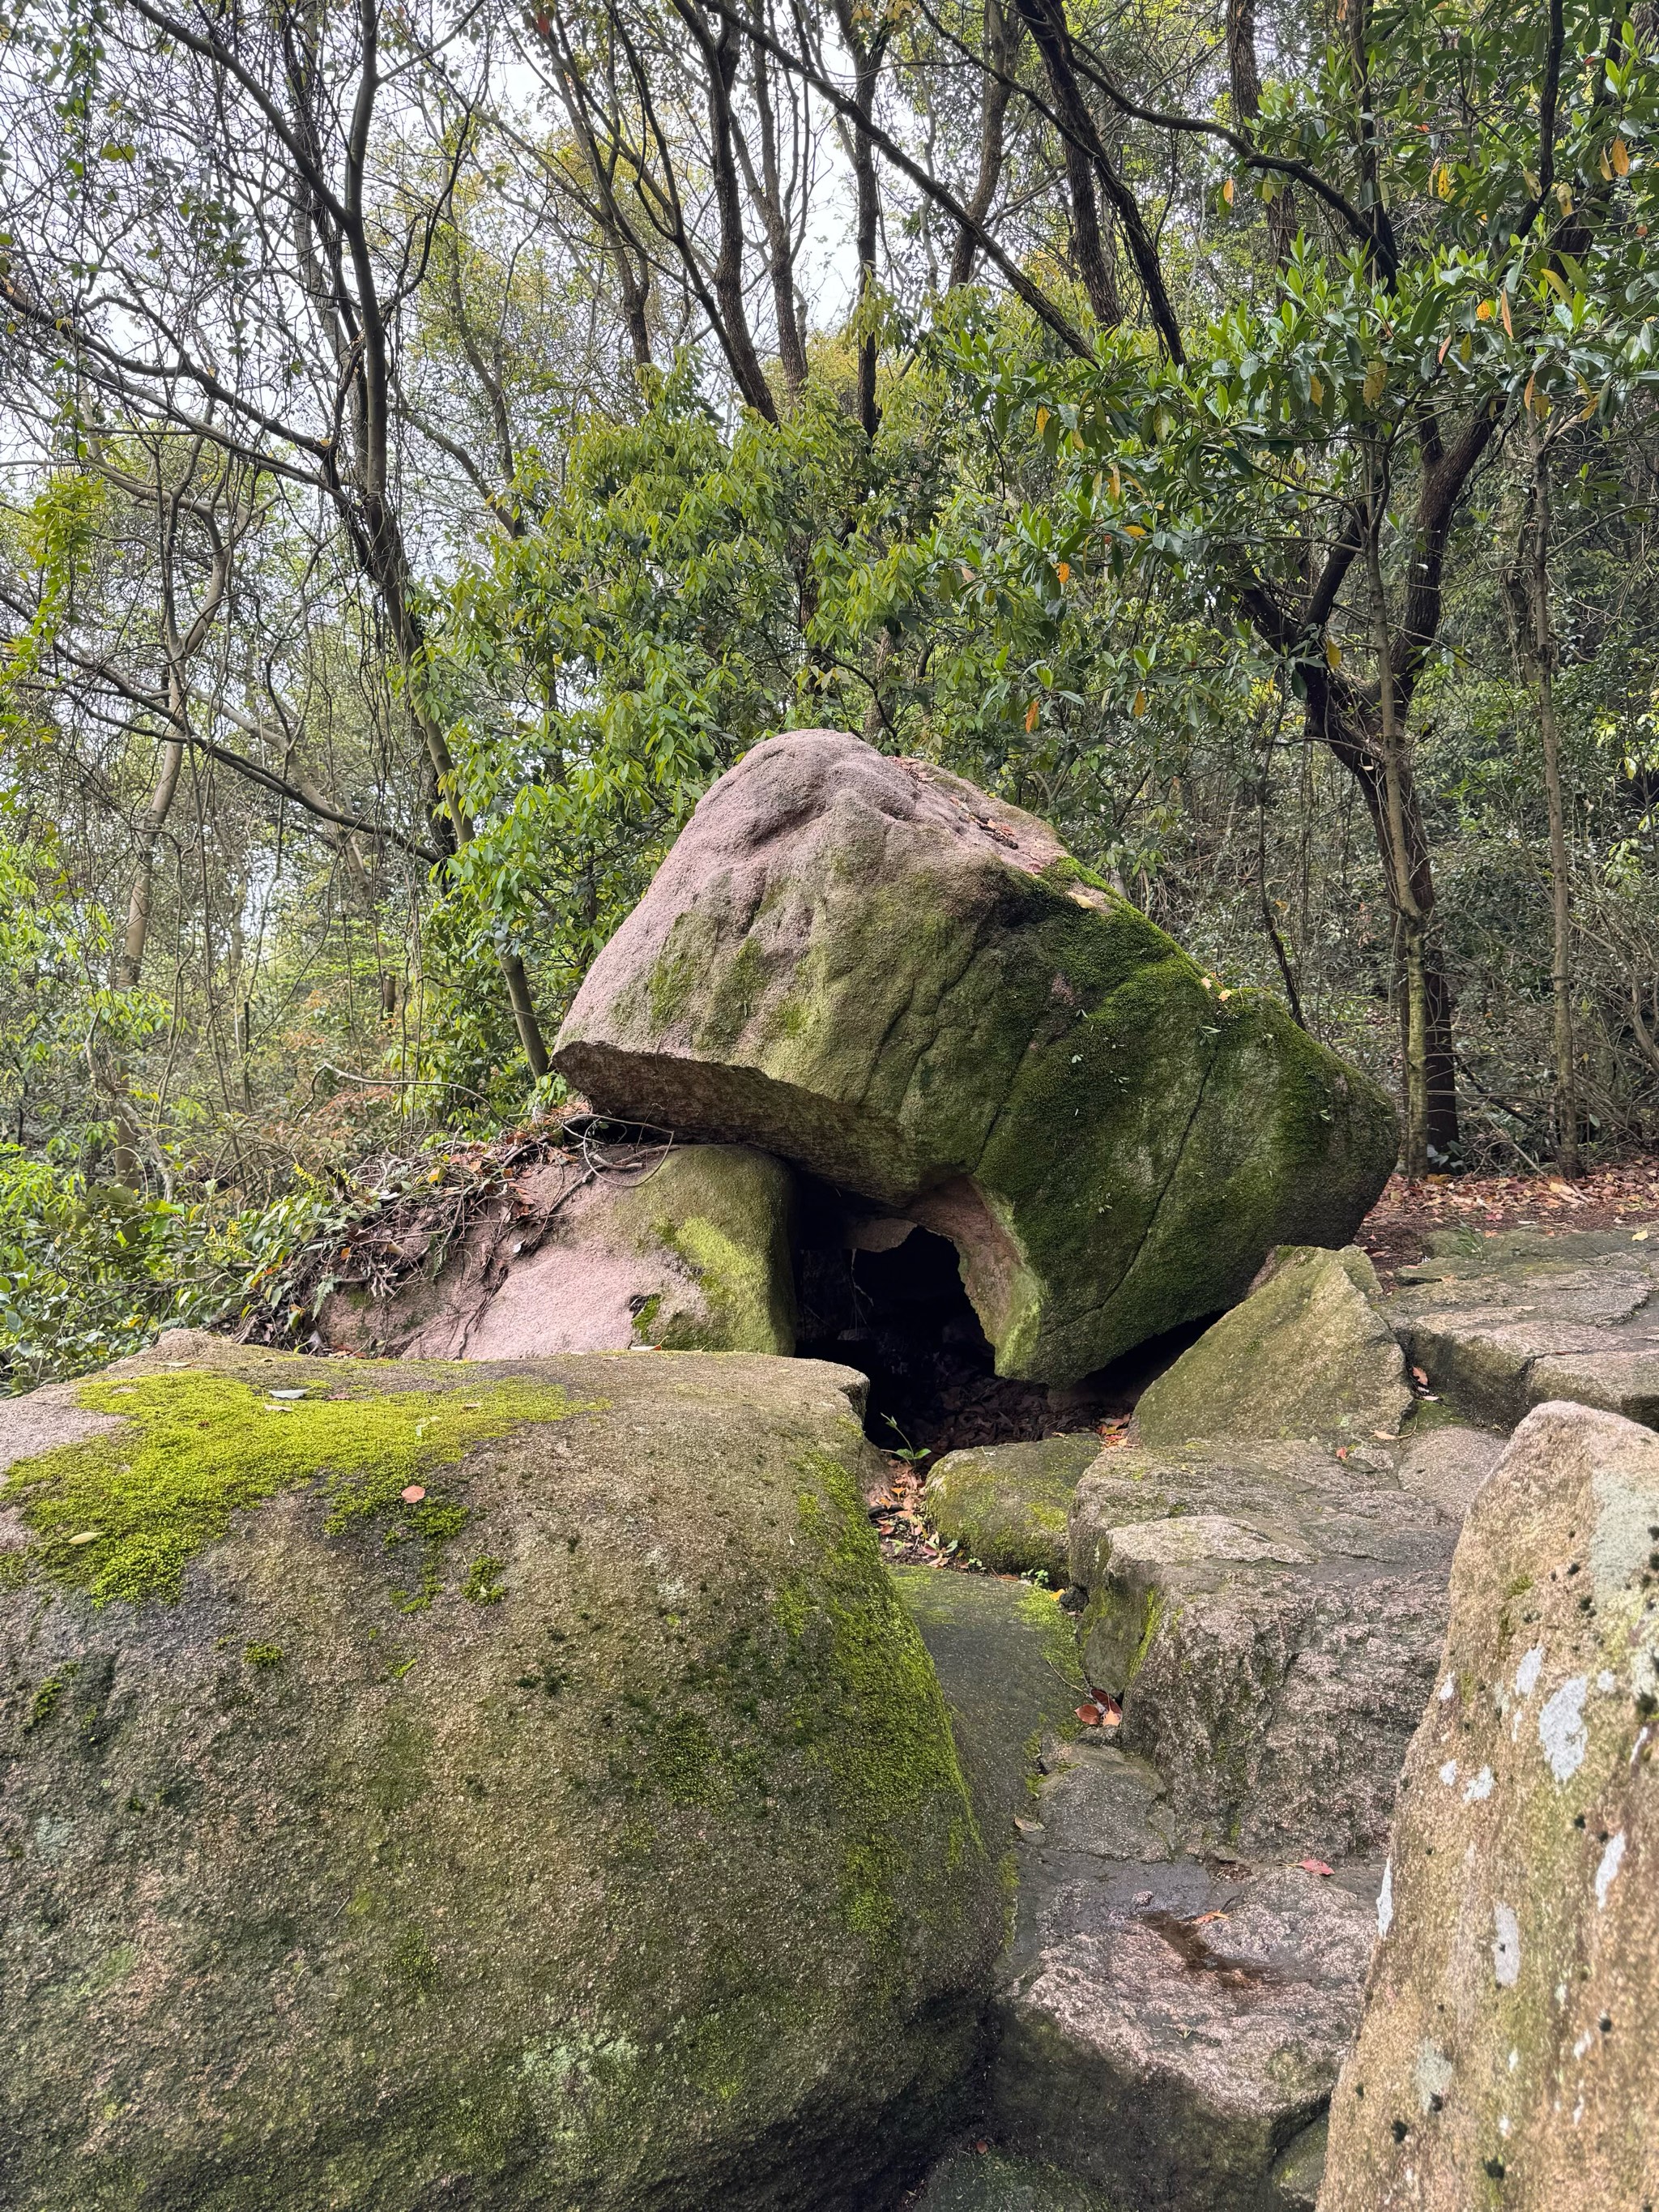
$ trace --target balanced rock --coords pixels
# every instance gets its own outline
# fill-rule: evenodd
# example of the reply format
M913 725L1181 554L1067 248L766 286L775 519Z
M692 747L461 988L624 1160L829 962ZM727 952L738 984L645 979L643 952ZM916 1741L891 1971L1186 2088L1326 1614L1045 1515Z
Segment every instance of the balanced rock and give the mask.
M1020 1574L1041 1571L1056 1585L1066 1579L1068 1510L1078 1481L1100 1454L1100 1436L1091 1430L1012 1444L968 1448L945 1455L933 1467L923 1491L923 1504L938 1534L990 1570Z
M926 1650L884 1576L862 1505L861 1376L817 1362L668 1353L417 1367L276 1357L178 1334L87 1384L57 1386L1 1413L0 1716L6 1909L0 1924L4 2203L20 2212L258 2206L261 2212L582 2207L585 2212L817 2212L887 2205L918 2175L958 2112L1005 1917Z
M659 1346L674 1349L793 1353L796 1317L791 1239L794 1181L782 1163L744 1146L694 1146L644 1152L631 1164L598 1170L573 1158L532 1167L515 1178L511 1201L483 1215L449 1252L428 1255L385 1297L365 1287L340 1287L325 1303L319 1330L330 1349L404 1358L495 1359Z
M1150 1444L1170 1444L1214 1435L1236 1439L1328 1437L1333 1440L1396 1436L1413 1401L1399 1343L1372 1302L1377 1281L1368 1255L1354 1249L1342 1253L1301 1247L1276 1254L1267 1277L1146 1389L1135 1407L1138 1434Z
M1395 1155L1395 1114L1379 1089L1310 1039L1266 994L1222 989L1143 915L1073 860L1047 825L923 761L886 757L844 733L809 730L765 741L709 789L642 900L594 963L559 1034L555 1064L603 1112L760 1145L950 1237L1002 1375L1066 1383L1154 1334L1231 1304L1279 1241L1341 1244L1376 1198Z
M1384 1849L1400 1765L1432 1681L1446 1615L1446 1584L1456 1528L1444 1514L1314 1443L1212 1440L1175 1449L1127 1446L1106 1451L1078 1487L1071 1522L1071 1575L1089 1593L1084 1664L1091 1685L1122 1698L1122 1743L1152 1762L1164 1778L1182 1832L1238 1851L1310 1850L1328 1859Z
M1471 1506L1455 1560L1445 1658L1406 1765L1364 2023L1334 2098L1322 2212L1459 2212L1489 2203L1527 2212L1634 2212L1659 2200L1659 1780L1654 1763L1659 1685L1659 1438L1616 1415L1553 1402L1529 1413Z

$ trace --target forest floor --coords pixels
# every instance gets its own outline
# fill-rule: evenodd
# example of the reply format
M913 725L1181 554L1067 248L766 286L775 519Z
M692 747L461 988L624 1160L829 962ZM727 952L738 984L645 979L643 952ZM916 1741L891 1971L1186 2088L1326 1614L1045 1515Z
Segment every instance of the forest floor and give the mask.
M1524 1227L1545 1231L1659 1227L1659 1158L1595 1170L1571 1183L1554 1175L1433 1176L1414 1184L1396 1174L1355 1237L1373 1259L1385 1291L1394 1289L1395 1270L1424 1258L1431 1233L1460 1226L1486 1231Z

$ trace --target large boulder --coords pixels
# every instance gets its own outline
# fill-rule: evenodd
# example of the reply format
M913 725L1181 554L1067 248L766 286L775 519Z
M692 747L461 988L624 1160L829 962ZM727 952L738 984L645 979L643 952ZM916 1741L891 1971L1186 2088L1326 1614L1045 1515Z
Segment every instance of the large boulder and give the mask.
M9 2212L516 2211L711 2212L884 2207L927 2164L970 2069L1005 1911L925 1648L885 1577L862 1507L861 1376L817 1362L659 1352L442 1367L296 1359L179 1334L88 1383L53 1388L1 1413L0 1712L3 2201Z
M452 1244L443 1247L424 1229L404 1236L395 1258L416 1263L398 1268L389 1289L368 1282L342 1285L324 1303L319 1333L330 1349L402 1358L496 1359L658 1345L673 1349L793 1353L796 1316L792 1249L794 1179L781 1162L744 1146L691 1146L620 1155L624 1165L598 1149L531 1167ZM372 1223L351 1247L371 1275L376 1237Z
M1659 1678L1659 1438L1616 1415L1553 1402L1530 1413L1471 1505L1455 1562L1444 1662L1407 1759L1364 2022L1334 2097L1322 2212L1465 2212L1469 2206L1513 2205L1526 2212L1634 2212L1659 2200L1659 1784L1653 1759Z
M1277 1254L1267 1279L1217 1322L1142 1394L1135 1409L1138 1433L1151 1444L1180 1443L1194 1437L1367 1439L1395 1437L1413 1401L1400 1346L1372 1301L1377 1278L1366 1254L1300 1248Z
M1047 825L921 760L888 758L843 733L808 730L763 743L708 792L642 900L594 963L559 1035L555 1064L602 1111L758 1144L950 1237L1002 1375L1066 1383L1149 1336L1231 1304L1279 1241L1342 1244L1376 1196L1395 1155L1395 1114L1381 1091L1315 1042L1264 993L1223 990L1146 918L1073 859Z

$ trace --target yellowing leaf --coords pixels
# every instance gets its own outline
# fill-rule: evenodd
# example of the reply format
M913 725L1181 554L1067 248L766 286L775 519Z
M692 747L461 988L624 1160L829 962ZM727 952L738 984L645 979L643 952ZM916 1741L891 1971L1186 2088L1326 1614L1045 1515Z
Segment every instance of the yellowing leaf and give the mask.
M1380 358L1374 358L1366 367L1363 387L1364 400L1368 406L1375 406L1381 398L1387 384L1388 368L1386 362Z
M1461 360L1467 365L1470 362L1472 356L1472 336L1466 331L1462 335L1459 343L1458 350Z
M1069 564L1063 561L1057 565L1057 574L1060 583L1063 586L1069 581L1071 572Z
M1512 338L1514 332L1509 296L1506 289L1499 294L1499 311L1505 333Z
M1233 206L1235 200L1235 181L1230 176L1224 183L1222 189L1222 196L1224 202L1229 207Z
M1120 499L1121 495L1121 477L1118 468L1115 464L1110 470L1109 482L1111 495L1115 501Z
M1563 216L1569 216L1572 214L1574 207L1573 197L1570 186L1565 182L1559 182L1554 187L1555 194Z
M1045 407L1041 406L1036 410L1036 424L1038 434L1042 434L1045 430L1049 419L1049 410Z
M1334 639L1327 638L1325 644L1325 654L1329 668L1334 671L1339 669L1341 664L1341 649Z
M1312 403L1316 406L1322 405L1324 395L1324 388L1322 381L1317 375L1310 375L1310 390Z
M1476 310L1477 319L1483 322L1492 319L1495 310L1492 301L1484 300L1478 304Z
M1143 716L1147 709L1147 695L1143 688L1137 690L1132 706L1132 715L1137 718Z
M1626 144L1621 137L1615 137L1611 148L1611 161L1613 171L1620 178L1628 175L1631 165L1630 154Z
M1599 166L1601 174L1605 180L1611 181L1613 176L1613 173L1607 151L1604 149L1600 156Z
M1452 196L1454 186L1453 174L1449 167L1443 163L1437 167L1435 175L1435 189L1438 197L1443 200L1449 200Z
M1132 523L1125 526L1126 533L1134 538L1139 538L1146 535L1144 527L1138 524Z
M1024 727L1028 734L1033 732L1037 726L1040 702L1033 700L1029 706L1024 720Z

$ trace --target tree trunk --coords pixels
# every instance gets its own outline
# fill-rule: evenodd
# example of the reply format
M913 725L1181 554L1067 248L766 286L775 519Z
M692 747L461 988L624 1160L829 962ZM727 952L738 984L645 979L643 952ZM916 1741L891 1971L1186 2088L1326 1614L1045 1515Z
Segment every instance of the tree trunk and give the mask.
M1009 82L1024 26L1019 19L1009 20L999 0L984 0L984 51L989 68L984 80L978 173L966 211L981 228L988 220L1000 177L1004 156L1006 117L1011 88ZM977 248L975 231L964 225L958 228L948 276L948 289L954 289L970 282Z
M1546 787L1552 897L1552 970L1554 1152L1562 1175L1576 1178L1579 1172L1572 998L1571 880L1559 731L1553 687L1554 647L1549 605L1549 444L1540 429L1533 437L1533 473L1521 564L1517 629L1522 670L1535 689Z
M1380 508L1375 507L1367 534L1367 564L1370 576L1383 775L1388 855L1391 862L1390 885L1401 934L1406 991L1403 1067L1404 1139L1402 1163L1407 1179L1419 1180L1426 1173L1429 1139L1427 984L1425 953L1425 917L1416 894L1404 804L1404 791L1407 766L1396 709L1391 635L1381 569L1379 545Z

